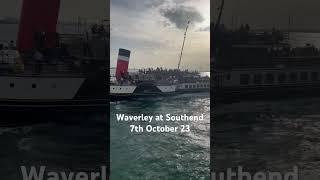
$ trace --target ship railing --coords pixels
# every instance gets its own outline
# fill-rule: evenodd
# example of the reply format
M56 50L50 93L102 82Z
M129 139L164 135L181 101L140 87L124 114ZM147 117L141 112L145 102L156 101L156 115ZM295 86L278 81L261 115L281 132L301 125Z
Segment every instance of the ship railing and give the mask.
M78 63L70 60L68 61L63 61L60 59L50 59L50 61L38 61L31 58L24 58L23 61L18 62L13 60L9 61L1 61L1 57L0 60L0 73L3 74L17 74L32 75L53 74L59 74L64 75L62 74L77 75L82 75L84 71L80 64L76 64Z
M266 44L272 45L282 43L287 43L289 39L289 33L287 32L278 32L281 34L273 34L272 32L262 31L249 31L251 32L243 33L231 32L232 43L235 44L249 44L253 45Z

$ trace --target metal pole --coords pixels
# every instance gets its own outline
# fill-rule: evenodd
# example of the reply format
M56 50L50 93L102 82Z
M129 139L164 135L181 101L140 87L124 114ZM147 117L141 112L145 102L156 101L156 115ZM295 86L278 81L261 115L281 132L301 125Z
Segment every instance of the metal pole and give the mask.
M178 69L180 69L180 66L183 52L184 48L185 41L187 32L189 25L190 21L188 21L185 33L184 34L184 38L183 42L180 56L178 65Z
M212 34L213 38L212 44L213 50L213 57L215 57L217 53L216 50L216 43L215 36L218 34L216 34L218 30L218 28L220 24L223 11L224 7L224 5L225 1L223 0L222 0L220 5L218 9L219 11L218 17L216 23L217 24L214 24L213 30L211 34ZM236 17L236 28L237 26L238 20L236 15L235 19Z

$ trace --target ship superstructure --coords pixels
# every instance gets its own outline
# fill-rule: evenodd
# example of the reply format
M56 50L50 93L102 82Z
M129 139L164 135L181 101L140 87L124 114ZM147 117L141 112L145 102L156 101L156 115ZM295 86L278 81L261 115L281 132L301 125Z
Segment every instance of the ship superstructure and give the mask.
M288 42L288 33L273 29L270 31L260 31L250 30L249 25L245 25L236 30L229 30L220 25L216 31L216 39L214 39L216 46L214 47L215 55L212 65L214 70L213 85L213 94L216 100L227 101L237 101L243 99L260 99L283 98L307 96L315 96L320 87L320 54L318 49L310 43L304 46L294 47Z

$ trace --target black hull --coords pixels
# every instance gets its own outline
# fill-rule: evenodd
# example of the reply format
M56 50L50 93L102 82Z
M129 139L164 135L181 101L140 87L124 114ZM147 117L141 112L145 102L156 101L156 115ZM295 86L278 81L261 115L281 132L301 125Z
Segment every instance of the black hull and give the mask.
M163 97L168 97L177 95L182 94L191 94L198 93L209 92L209 89L204 89L200 90L193 90L181 91L177 91L173 93L165 93L147 94L141 94L125 95L121 96L111 95L110 98L111 101L115 101L130 100L148 99Z
M176 92L182 94L185 93L197 93L204 92L208 92L211 90L207 88L202 88L204 89L189 89L179 90Z
M76 112L80 111L84 112L88 112L93 111L91 112L100 111L104 111L108 108L108 104L109 100L105 99L91 99L89 100L53 100L39 101L33 100L35 101L29 100L0 100L0 112L35 112L39 113L54 112L71 112L75 111Z
M145 98L146 99L155 98L164 97L173 96L177 94L178 93L166 93L164 94L140 94L128 95L124 95L120 96L112 95L110 96L110 100L111 102L115 101L132 100L137 100Z

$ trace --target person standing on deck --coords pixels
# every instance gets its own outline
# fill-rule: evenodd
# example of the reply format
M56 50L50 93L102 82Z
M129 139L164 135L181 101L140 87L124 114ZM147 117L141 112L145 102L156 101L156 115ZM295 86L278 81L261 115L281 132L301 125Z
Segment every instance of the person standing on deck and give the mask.
M42 53L40 51L36 50L33 57L34 57L35 61L35 72L36 74L40 74L42 69L43 57Z

